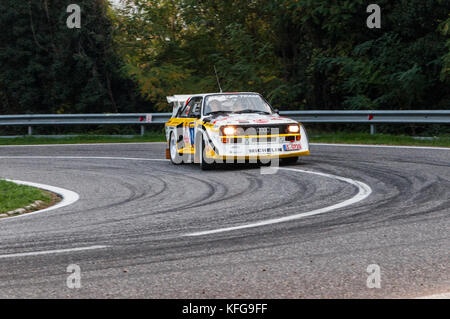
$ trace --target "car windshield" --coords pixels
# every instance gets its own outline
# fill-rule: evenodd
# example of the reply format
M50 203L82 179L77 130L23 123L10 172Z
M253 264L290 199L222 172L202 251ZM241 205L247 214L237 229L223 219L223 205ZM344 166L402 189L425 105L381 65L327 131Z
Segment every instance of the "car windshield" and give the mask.
M204 115L216 114L223 113L259 113L272 114L272 110L268 103L257 94L221 94L216 95L211 95L206 97L205 102Z

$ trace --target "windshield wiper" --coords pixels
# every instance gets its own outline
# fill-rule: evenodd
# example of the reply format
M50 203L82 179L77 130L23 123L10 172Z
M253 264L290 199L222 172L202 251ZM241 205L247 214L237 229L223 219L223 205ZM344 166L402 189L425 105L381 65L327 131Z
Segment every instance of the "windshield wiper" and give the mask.
M270 114L272 114L266 111L250 109L244 109L246 110L242 110L233 112L234 113L240 114L245 113L257 113Z

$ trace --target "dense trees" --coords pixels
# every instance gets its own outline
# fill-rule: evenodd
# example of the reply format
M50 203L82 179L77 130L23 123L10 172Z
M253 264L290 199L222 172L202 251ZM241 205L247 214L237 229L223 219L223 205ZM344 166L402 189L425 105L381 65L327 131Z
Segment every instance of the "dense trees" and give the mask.
M109 8L106 1L77 0L82 10L82 27L78 29L69 29L66 24L66 20L69 15L66 11L67 6L74 1L54 0L28 1L1 0L0 5L0 76L0 114L35 113L79 113L133 111L133 106L138 107L133 101L133 82L120 74L120 70L123 64L120 57L113 51L112 26L108 13Z
M121 31L119 44L124 50L128 72L139 84L145 97L164 108L163 96L167 93L209 91L217 90L214 79L213 65L217 66L224 88L229 91L251 90L261 92L279 108L348 108L355 109L400 108L448 108L450 104L449 75L449 20L450 4L449 0L425 1L419 0L377 1L382 8L382 29L368 29L366 25L368 1L286 0L222 0L193 0L151 1L129 0L118 21Z
M51 112L122 112L148 110L167 110L165 95L218 90L212 67L216 66L225 91L257 91L263 93L279 109L409 109L450 108L450 0L377 0L382 10L382 29L368 29L366 25L368 1L358 0L329 1L323 0L123 0L121 9L112 11L105 0L75 0L82 8L82 29L70 30L65 25L65 8L71 1L55 0L25 1L1 0L0 7L0 113Z

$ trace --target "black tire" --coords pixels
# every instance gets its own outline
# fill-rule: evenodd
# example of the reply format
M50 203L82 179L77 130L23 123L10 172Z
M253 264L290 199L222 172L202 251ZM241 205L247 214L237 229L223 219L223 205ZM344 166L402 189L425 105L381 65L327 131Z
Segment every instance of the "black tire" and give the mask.
M271 165L271 161L269 160L264 160L258 159L256 164L259 166L266 167Z
M182 155L176 150L176 147L175 136L173 132L170 134L169 141L169 148L170 158L171 162L175 165L179 165L183 163Z
M299 158L298 156L294 157L289 157L280 159L280 163L283 165L291 165L297 163L297 162Z
M211 159L206 159L204 155L205 155L205 143L203 137L201 137L201 146L199 156L199 163L201 170L210 170L214 168L214 161Z

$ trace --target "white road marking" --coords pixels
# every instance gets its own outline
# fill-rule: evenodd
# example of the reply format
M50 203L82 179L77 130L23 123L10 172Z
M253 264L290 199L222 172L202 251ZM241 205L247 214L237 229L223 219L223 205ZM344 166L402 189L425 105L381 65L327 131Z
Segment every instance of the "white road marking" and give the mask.
M91 250L108 248L107 247L109 246L95 245L97 246L84 247L65 249L54 250L40 251L32 252L20 253L10 254L0 255L0 259L10 258L21 257L36 256L41 255L56 254L74 252Z
M279 170L284 170L297 172L317 175L331 178L346 182L357 187L359 192L354 197L339 203L326 207L307 212L297 214L283 217L270 219L247 224L231 227L222 228L185 234L182 236L186 237L201 236L214 234L238 230L258 227L281 223L295 220L328 212L354 204L367 198L372 193L372 189L365 183L348 178L319 172L302 170L291 168L284 168L280 167Z
M450 299L450 292L449 293L435 294L433 295L418 297L414 299Z
M0 221L5 222L9 220L31 216L36 214L50 211L58 209L72 204L79 200L79 195L75 192L65 189L53 186L38 183L6 179L17 184L25 185L34 187L49 191L55 193L59 195L63 198L58 204L42 210L37 211L16 216L12 216L7 218L2 218ZM0 159L99 159L122 160L145 161L169 161L165 159L163 159L130 158L112 157L99 157L65 156L0 156Z
M5 179L5 180L21 185L25 185L49 191L57 194L61 196L62 200L57 204L48 208L37 211L30 213L10 217L2 219L2 221L5 221L18 218L24 217L54 210L71 205L80 199L79 195L75 192L65 189L58 187L37 183L15 180Z
M334 146L351 147L355 147L376 148L391 148L410 149L414 149L435 150L443 150L450 151L450 147L438 147L416 146L405 146L387 145L383 145L361 144L343 144L321 143L310 143L310 145L325 146Z
M0 159L99 159L118 160L122 160L143 161L169 161L166 159L159 159L141 158L137 158L115 157L103 157L81 156L0 156Z

